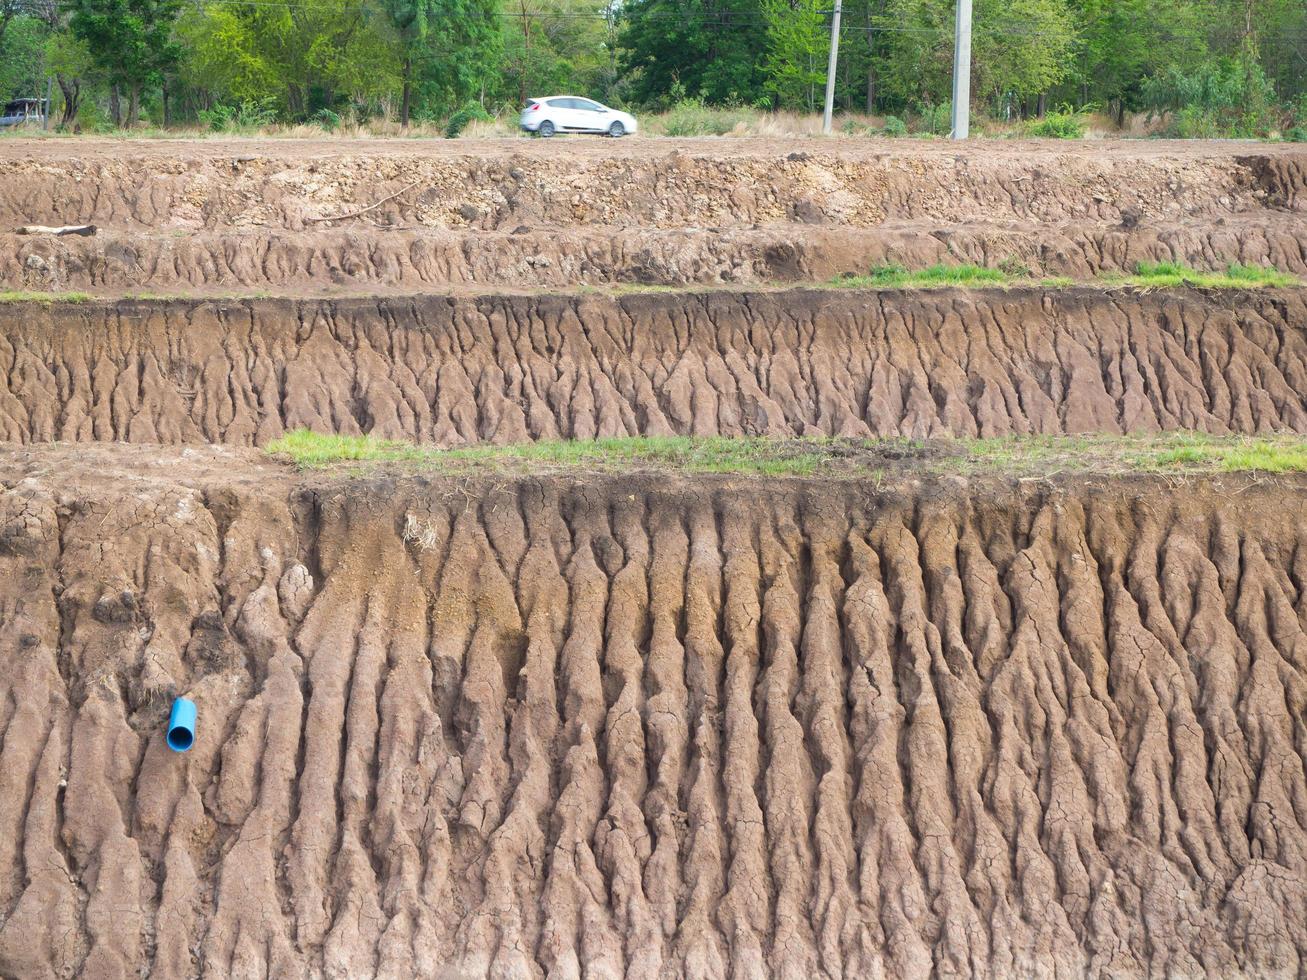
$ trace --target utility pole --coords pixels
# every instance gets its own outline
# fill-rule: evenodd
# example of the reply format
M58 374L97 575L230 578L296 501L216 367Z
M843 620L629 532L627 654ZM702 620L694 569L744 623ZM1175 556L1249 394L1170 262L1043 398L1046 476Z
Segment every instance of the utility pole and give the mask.
M967 139L969 132L969 105L971 52L972 0L957 0L952 106L952 127L951 138L955 140Z
M825 95L822 130L823 134L830 134L832 126L833 104L838 56L839 36L842 8L842 0L835 0L831 32L831 37Z

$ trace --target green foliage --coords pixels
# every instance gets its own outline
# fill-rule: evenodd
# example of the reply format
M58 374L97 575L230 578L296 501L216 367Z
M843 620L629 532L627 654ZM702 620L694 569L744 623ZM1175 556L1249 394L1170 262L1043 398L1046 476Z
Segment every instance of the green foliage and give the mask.
M1246 46L1237 56L1208 62L1188 71L1172 66L1145 80L1141 89L1144 104L1155 111L1168 110L1175 112L1170 133L1178 137L1245 136L1263 135L1274 126L1277 115L1274 89L1250 48Z
M895 289L914 289L966 285L990 285L1005 284L1010 278L1004 270L967 264L951 265L937 264L918 271L911 271L899 264L890 263L875 267L865 276L847 277L837 282L844 286Z
M1076 39L1076 21L1065 0L978 0L974 3L972 77L973 97L996 105L1006 96L1031 97L1059 83L1068 73ZM885 0L885 11L879 22L895 31L873 62L883 92L897 105L928 111L946 101L951 91L954 11L954 0ZM925 130L941 136L949 131L935 127Z
M319 125L325 130L329 132L333 132L341 126L342 118L340 114L331 109L323 107L312 115L312 121Z
M549 440L503 446L490 445L444 450L366 436L323 435L300 428L267 445L266 453L286 457L300 468L321 468L353 463L398 464L437 468L443 472L458 472L531 468L624 471L653 467L698 473L723 473L766 476L805 476L829 462L838 462L844 454L829 439L782 440L753 437L638 436L569 441Z
M1006 285L1032 281L1032 273L1019 260L1009 257L996 268L963 263L955 265L937 264L914 272L897 263L881 264L862 276L848 276L832 281L831 286L861 288L926 289L944 286L983 286ZM1186 286L1219 289L1242 289L1269 286L1300 286L1300 280L1270 267L1232 264L1222 272L1202 272L1176 262L1140 262L1131 275L1103 275L1097 282L1109 286L1129 286L1141 288L1172 288ZM1043 280L1041 284L1048 288L1064 288L1075 283L1070 280Z
M235 5L216 0L206 6L189 9L177 29L191 52L182 67L183 80L196 89L209 93L214 101L232 104L247 100L274 100L290 118L305 119L322 107L334 108L344 101L364 105L387 97L399 89L399 56L394 38L386 32L375 9L353 0L296 0L295 5L269 4Z
M945 102L941 104L925 106L917 120L917 131L923 133L936 136L947 136L952 130L951 111L951 102Z
M267 99L261 100L246 99L235 105L215 104L212 108L198 111L198 119L202 126L216 132L229 132L255 130L272 124L276 120L277 110L272 101Z
M1076 24L1066 0L975 0L973 37L973 85L977 98L990 97L996 106L1000 98L1009 93L1018 97L1034 96L1058 84L1067 74L1076 41Z
M620 71L629 76L630 96L637 102L662 106L684 97L701 98L708 104L736 104L752 102L764 89L763 64L766 40L760 0L633 0L622 6Z
M735 108L708 106L701 98L679 100L663 118L663 133L668 136L683 137L715 135L720 136L731 132L744 123L751 114Z
M42 95L51 75L83 127L93 128L111 105L116 115L158 117L165 82L173 120L240 127L243 104L275 109L279 121L312 120L333 128L341 119L410 113L426 121L445 119L472 101L497 109L558 91L589 95L611 104L673 109L670 133L730 132L746 119L734 106L816 110L825 76L830 3L824 0L368 0L0 0L11 13L0 33L0 95ZM1101 106L1119 121L1139 109L1164 116L1170 135L1300 137L1307 124L1307 4L1300 0L975 0L971 112L1023 126L1047 105ZM845 0L843 41L835 82L837 109L892 115L925 135L948 134L955 0ZM1026 127L1031 135L1074 138L1084 122L1063 108ZM899 134L898 122L886 122L885 135Z
M1137 264L1135 274L1118 280L1123 284L1142 287L1173 287L1185 285L1206 288L1257 288L1267 286L1286 286L1301 285L1300 280L1269 267L1234 264L1228 266L1224 273L1209 273L1197 271L1179 262L1164 261L1160 262L1141 262Z
M1217 436L1194 432L1174 432L1146 435L1009 436L984 438L924 440L896 438L885 439L724 437L713 436L619 437L569 441L551 440L502 446L486 445L447 450L366 436L322 435L300 428L269 444L265 451L303 469L355 468L363 464L463 475L560 471L621 472L648 470L762 477L880 477L887 464L918 474L944 474L1029 476L1053 473L1166 473L1174 475L1245 472L1286 473L1307 471L1307 440L1300 436ZM422 527L419 521L404 532L421 542Z
M488 121L493 118L480 103L472 102L452 115L448 121L445 132L445 136L450 139L457 138L471 121Z
M763 15L766 26L767 48L764 60L765 88L775 96L775 106L813 110L818 102L819 87L824 87L829 46L829 29L826 23L827 0L762 0Z
M625 97L617 60L618 10L598 0L506 0L500 43L502 55L498 66L503 70L495 91L499 99L517 108L528 99L558 92L589 95L609 104L621 104Z
M399 26L401 56L401 80L412 83L420 104L429 113L442 113L468 102L491 80L500 49L501 31L496 0L386 0L393 24Z
M181 9L182 0L66 0L71 32L85 43L91 56L110 84L120 87L131 96L127 122L133 122L141 90L144 86L157 84L181 59L183 48L172 35L174 23Z
M1033 120L1027 127L1028 135L1039 138L1074 139L1083 139L1086 131L1085 119L1082 114L1065 107L1064 109L1047 113L1043 119Z
M888 137L899 137L906 136L908 132L907 124L901 119L894 115L890 115L885 118L882 134Z
M0 102L19 97L45 97L46 49L48 30L41 21L34 17L20 15L13 18L0 39Z
M1307 125L1297 125L1288 129L1284 134L1284 140L1291 142L1307 142Z

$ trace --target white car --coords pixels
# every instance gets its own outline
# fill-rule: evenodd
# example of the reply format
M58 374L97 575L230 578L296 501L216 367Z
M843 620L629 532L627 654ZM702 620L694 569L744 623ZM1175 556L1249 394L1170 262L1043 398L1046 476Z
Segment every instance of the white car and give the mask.
M520 127L525 131L535 133L542 137L549 137L561 132L605 133L616 138L638 131L637 120L631 115L611 108L589 99L572 96L555 96L530 100L520 115Z

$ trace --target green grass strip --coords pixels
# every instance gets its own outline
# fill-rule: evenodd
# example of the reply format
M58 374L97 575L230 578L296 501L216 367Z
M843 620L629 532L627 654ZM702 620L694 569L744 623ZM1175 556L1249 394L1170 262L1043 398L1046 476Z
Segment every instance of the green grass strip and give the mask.
M1288 435L1241 437L1182 432L1151 435L1016 436L980 439L882 439L722 437L627 437L569 441L550 440L502 446L484 445L444 449L364 436L321 435L301 428L267 445L266 452L308 470L372 464L453 473L497 472L516 473L568 470L602 472L658 471L778 477L881 477L891 473L1034 476L1074 473L1130 474L1290 473L1307 471L1307 436Z

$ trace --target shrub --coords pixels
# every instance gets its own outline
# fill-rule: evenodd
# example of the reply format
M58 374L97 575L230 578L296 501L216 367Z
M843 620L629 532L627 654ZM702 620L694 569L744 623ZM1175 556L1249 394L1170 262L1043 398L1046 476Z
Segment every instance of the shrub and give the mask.
M952 130L951 109L951 102L946 102L939 105L928 107L922 111L918 121L918 128L920 132L941 136L947 136Z
M1301 124L1290 128L1284 134L1284 139L1291 142L1307 142L1307 124Z
M663 121L664 135L676 137L714 135L726 135L742 123L747 123L750 114L735 108L708 106L699 98L685 98L680 100L668 111Z
M1040 138L1071 139L1084 139L1086 129L1083 116L1069 107L1063 109L1047 113L1044 118L1031 121L1026 128L1029 136Z
M1144 80L1142 92L1144 104L1154 111L1169 110L1175 112L1168 134L1184 138L1205 138L1217 136L1249 137L1263 135L1274 126L1278 114L1273 86L1258 62L1255 53L1246 49L1237 56L1208 62L1187 73L1173 66Z
M256 100L247 99L234 106L215 104L211 109L198 111L197 116L203 126L217 132L264 128L275 122L277 113L272 99Z
M1167 137L1186 139L1208 139L1220 137L1225 129L1216 111L1195 105L1182 108L1174 114L1164 132Z
M325 107L318 110L312 117L312 121L328 132L333 132L340 127L342 119L339 113Z
M886 117L882 131L882 134L887 137L899 137L907 135L908 129L904 121L896 116L891 115Z
M452 139L458 137L472 120L489 121L492 117L480 103L470 102L453 114L448 121L445 132L446 137Z

